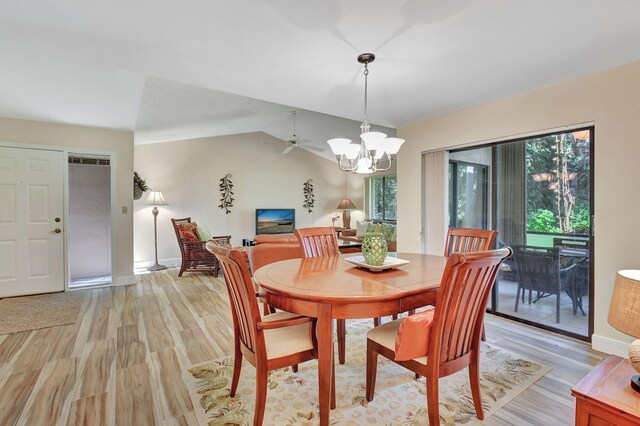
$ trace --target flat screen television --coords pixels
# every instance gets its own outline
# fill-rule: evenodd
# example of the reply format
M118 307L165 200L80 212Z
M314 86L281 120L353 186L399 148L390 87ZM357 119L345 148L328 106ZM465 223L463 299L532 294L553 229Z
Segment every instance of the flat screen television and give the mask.
M293 233L295 228L295 209L256 209L256 235L265 234L280 234Z

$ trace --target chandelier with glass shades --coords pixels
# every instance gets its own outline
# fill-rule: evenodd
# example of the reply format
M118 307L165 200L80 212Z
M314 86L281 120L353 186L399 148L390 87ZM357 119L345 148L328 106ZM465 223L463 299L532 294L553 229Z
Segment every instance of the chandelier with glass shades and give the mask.
M404 139L389 137L384 133L378 132L371 132L367 116L368 64L375 60L375 55L371 53L364 53L359 55L357 59L359 63L364 64L365 87L364 100L364 120L360 127L361 128L360 143L354 143L348 138L335 138L327 141L338 161L339 168L344 172L365 173L371 173L389 170L395 157L401 146L405 141Z

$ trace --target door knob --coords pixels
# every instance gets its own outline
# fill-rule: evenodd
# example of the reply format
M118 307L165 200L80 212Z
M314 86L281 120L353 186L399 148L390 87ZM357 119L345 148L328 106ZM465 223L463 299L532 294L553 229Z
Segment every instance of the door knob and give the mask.
M59 217L57 217L53 220L56 220L54 221L58 223L61 222L61 218Z
M62 232L63 231L59 228L54 229L52 232L58 234Z

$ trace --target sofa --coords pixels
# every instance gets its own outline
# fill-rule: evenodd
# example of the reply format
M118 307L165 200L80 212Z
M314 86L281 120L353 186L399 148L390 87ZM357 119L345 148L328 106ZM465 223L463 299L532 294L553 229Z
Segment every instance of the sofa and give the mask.
M374 232L376 223L372 221L357 221L357 225L356 229L346 229L342 231L339 240L361 243L364 239L366 233L370 232ZM397 252L397 231L396 224L386 223L381 223L382 228L382 232L387 242L389 252Z
M249 260L252 272L268 264L283 260L298 258L302 257L303 253L298 241L294 234L276 234L272 235L267 234L256 236L255 241L256 245L251 247L249 254Z

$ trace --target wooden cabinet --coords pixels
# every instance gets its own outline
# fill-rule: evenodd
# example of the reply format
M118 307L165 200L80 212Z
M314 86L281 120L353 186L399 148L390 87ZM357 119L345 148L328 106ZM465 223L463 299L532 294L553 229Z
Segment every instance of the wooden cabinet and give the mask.
M580 426L599 426L610 425L615 426L640 425L640 394L632 389L630 385L630 379L632 375L637 374L627 359L614 356L610 356L599 365L572 389L572 394L576 399L576 418L575 425Z

